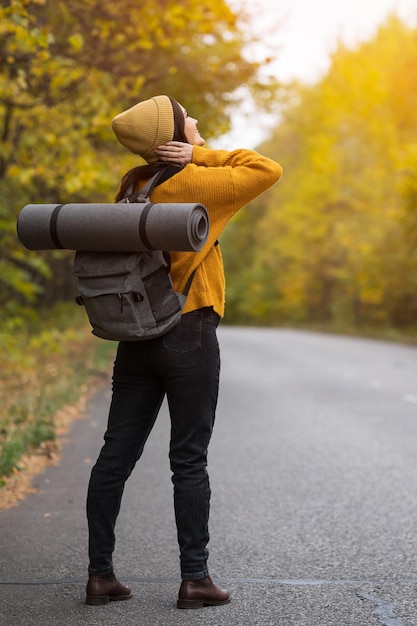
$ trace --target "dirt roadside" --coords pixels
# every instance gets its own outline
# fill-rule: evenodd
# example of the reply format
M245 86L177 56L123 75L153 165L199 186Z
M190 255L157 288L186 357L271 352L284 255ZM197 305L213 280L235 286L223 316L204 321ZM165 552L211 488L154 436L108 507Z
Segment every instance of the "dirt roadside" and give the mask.
M86 418L85 408L90 398L104 383L103 379L98 378L91 381L80 390L80 396L77 403L65 406L57 412L54 418L56 439L50 442L45 442L37 448L22 456L17 469L9 476L3 478L4 485L0 489L0 511L16 506L28 495L38 491L33 485L33 479L50 466L60 464L62 447L65 442L66 435L73 422L78 419Z

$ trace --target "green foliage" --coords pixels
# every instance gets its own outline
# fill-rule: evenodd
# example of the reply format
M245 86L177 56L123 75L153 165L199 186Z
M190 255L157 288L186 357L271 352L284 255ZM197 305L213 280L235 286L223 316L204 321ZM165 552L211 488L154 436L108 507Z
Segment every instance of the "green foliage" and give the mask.
M16 467L21 456L46 441L54 441L56 433L55 415L65 405L75 403L79 398L80 390L92 376L109 369L111 356L115 348L111 342L101 342L91 335L84 312L71 306L58 306L42 320L37 319L30 325L17 327L12 331L0 333L2 348L2 377L0 383L0 478L7 475Z
M225 246L225 255L228 272L228 302L234 321L249 323L267 323L328 324L340 327L412 327L417 321L417 224L416 211L417 185L417 31L393 16L378 30L374 38L352 50L340 45L333 55L331 66L326 76L314 86L295 86L273 136L260 150L283 164L284 174L282 181L267 197L253 203L252 218L238 218L232 244ZM236 238L248 244L238 246L239 260L234 253Z

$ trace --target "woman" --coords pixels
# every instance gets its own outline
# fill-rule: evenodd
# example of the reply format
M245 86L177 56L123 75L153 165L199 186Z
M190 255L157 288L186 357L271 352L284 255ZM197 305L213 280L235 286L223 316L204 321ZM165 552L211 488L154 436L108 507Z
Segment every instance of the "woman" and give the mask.
M112 124L116 136L123 145L146 161L147 165L136 167L124 176L117 199L124 197L130 188L138 189L158 170L169 165L180 166L177 173L155 188L152 194L152 202L199 202L207 208L210 219L210 234L201 252L171 252L171 273L175 290L182 292L191 273L196 270L180 323L161 338L138 342L121 342L118 347L113 374L113 392L104 444L91 475L87 500L87 512L89 528L89 577L86 603L95 605L131 598L131 590L117 580L113 571L112 555L115 544L114 530L125 483L141 455L166 393L171 421L171 436L169 454L174 490L174 506L180 552L181 582L177 603L178 608L200 608L206 605L223 605L230 601L229 593L216 587L209 575L207 566L209 534L208 530L210 487L207 471L207 451L213 428L218 393L220 362L216 329L223 314L225 285L222 260L218 238L228 222L236 212L276 182L281 177L281 166L253 151L240 149L232 152L206 149L195 120L174 99L161 95L139 103L116 117Z

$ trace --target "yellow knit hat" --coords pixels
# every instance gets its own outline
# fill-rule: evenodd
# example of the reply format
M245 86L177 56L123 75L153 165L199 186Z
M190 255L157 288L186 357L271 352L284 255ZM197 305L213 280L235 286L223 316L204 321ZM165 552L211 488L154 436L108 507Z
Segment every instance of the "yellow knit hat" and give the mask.
M119 142L135 154L139 155L149 163L159 160L153 151L158 147L173 139L174 133L174 117L172 105L168 96L160 95L139 103L118 115L112 121L112 128Z

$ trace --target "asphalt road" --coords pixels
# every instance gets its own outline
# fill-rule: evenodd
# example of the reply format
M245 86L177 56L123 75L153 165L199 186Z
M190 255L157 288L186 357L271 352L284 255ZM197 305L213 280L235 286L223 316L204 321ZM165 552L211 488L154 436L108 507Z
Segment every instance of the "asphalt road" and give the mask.
M19 506L0 513L0 623L5 626L177 626L417 626L417 348L381 342L282 330L219 328L222 349L222 381L216 428L210 450L210 472L213 492L211 522L210 561L211 576L233 592L232 604L195 611L179 611L175 605L179 581L178 559L168 458L169 421L165 404L144 453L127 486L119 521L115 560L117 575L134 589L134 599L101 607L85 607L86 549L85 492L91 466L100 448L110 395L108 385L90 401L86 417L75 422L65 444L62 462L34 479L41 492L27 497Z

